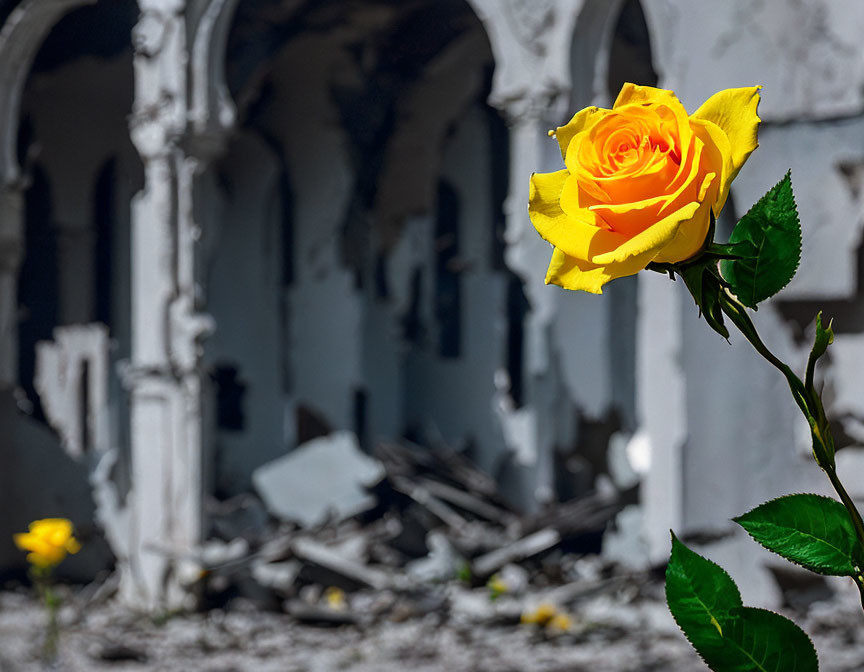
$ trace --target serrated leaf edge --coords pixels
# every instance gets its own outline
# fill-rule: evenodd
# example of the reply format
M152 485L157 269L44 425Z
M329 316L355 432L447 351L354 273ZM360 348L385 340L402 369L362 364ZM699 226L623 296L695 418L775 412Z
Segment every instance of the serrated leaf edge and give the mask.
M772 614L786 621L796 628L805 638L811 649L817 662L817 670L818 668L818 653L812 640L808 633L796 623L787 617L772 610L756 607L751 607L744 605L736 609L744 609L752 611L757 611ZM762 665L756 662L750 654L739 646L734 640L724 637L724 639L734 646L757 666L762 672L771 672Z
M739 516L730 519L744 529L751 538L763 548L795 565L824 576L845 576L843 577L855 576L855 574L841 574L827 573L820 568L802 563L798 561L767 547L754 537L740 521L740 519L758 509L769 504L792 497L802 496L814 497L832 502L842 507L842 503L831 497L814 493L792 493L781 496L768 500ZM845 551L830 544L825 544L839 551L842 555ZM857 560L852 556L853 567L857 567ZM805 536L812 536L797 530L795 531Z
M737 584L731 576L723 567L689 548L687 545L680 541L673 531L670 531L672 539L672 544L673 548L676 541L684 548L716 568L729 579L736 589L739 603L735 608L739 608L744 606ZM702 661L710 668L710 665L697 646L692 640L684 628L671 608L668 601L668 579L664 586L664 591L668 608L678 628L684 637L699 656ZM724 637L722 627L719 622L711 611L700 598L696 597L698 601L705 609L711 618L711 623L717 630L721 638Z
M791 167L784 176L774 185L767 190L764 195L757 200L739 220L739 222L748 216L767 195L781 184L788 178L790 181L790 191L792 203L796 216L799 222L799 232L800 230L800 214L797 203L795 199L794 191L791 187ZM797 246L797 260L795 266L792 270L789 280L779 288L770 296L762 300L767 300L787 287L796 274L800 266L803 247L803 235L799 235ZM747 307L757 311L757 302L748 302L736 294L734 295ZM756 257L757 261L756 266L758 270L758 253ZM723 260L733 262L739 260ZM721 273L722 271L722 262L721 264Z

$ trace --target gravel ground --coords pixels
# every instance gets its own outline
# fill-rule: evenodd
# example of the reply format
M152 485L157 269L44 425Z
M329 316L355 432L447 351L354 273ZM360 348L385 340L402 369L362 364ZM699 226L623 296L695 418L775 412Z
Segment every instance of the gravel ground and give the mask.
M109 603L81 610L72 594L61 614L63 630L58 661L52 666L40 663L39 654L44 612L26 592L0 592L0 672L61 671L271 672L575 672L700 672L706 669L680 634L662 602L662 586L656 585L651 591L602 593L574 604L569 611L573 626L567 634L550 634L534 626L511 624L491 625L483 593L454 585L447 587L450 608L400 622L379 621L367 626L319 627L299 624L288 615L254 609L250 603L237 601L229 608L155 619L137 615ZM795 617L814 639L824 672L856 672L864 670L864 620L854 600L836 600L812 604L808 615ZM499 614L508 609L507 598L493 607Z

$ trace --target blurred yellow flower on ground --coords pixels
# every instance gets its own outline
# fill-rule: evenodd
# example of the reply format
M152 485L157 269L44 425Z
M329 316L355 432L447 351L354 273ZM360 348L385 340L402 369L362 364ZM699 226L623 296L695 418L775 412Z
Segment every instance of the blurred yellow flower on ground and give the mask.
M344 591L340 588L330 586L332 587L327 588L324 594L324 598L329 608L338 611L343 611L347 608L347 604Z
M573 625L573 620L567 613L559 612L547 623L547 629L562 632L566 632L570 631Z
M27 559L33 566L39 569L50 569L61 563L68 554L76 554L82 547L73 534L73 527L71 521L61 518L50 518L35 521L29 524L29 532L13 535L14 542L19 549L28 552Z
M508 583L503 580L499 574L496 574L491 577L487 583L487 587L490 592L490 599L496 599L507 592L509 589Z
M534 624L544 626L548 624L558 613L557 607L550 603L540 603L535 609L523 612L520 619L521 624Z
M557 606L551 603L541 603L534 609L524 611L521 616L520 621L523 625L536 625L545 628L547 633L554 634L558 634L570 632L573 626L573 618L565 612L560 610Z

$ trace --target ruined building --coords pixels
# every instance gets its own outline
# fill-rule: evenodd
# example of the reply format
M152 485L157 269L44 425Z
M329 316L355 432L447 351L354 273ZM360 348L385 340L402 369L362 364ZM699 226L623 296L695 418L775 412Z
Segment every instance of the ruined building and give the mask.
M255 468L332 429L352 430L366 449L381 438L405 436L462 447L524 510L582 494L603 481L632 498L609 537L609 550L660 562L668 551L668 529L700 533L708 551L734 571L762 557L730 530L729 518L773 495L825 488L808 456L807 433L778 375L733 334L731 348L706 327L682 288L651 272L613 282L601 298L543 286L550 251L527 219L528 175L558 168L558 148L546 133L586 104L609 104L625 80L674 88L690 110L719 88L763 83L761 146L737 179L721 230L791 168L806 238L802 268L790 288L756 315L767 341L789 361L803 362L810 321L819 307L834 318L838 334L825 375L842 439L841 465L863 496L859 444L864 438L862 289L859 271L864 153L864 6L854 2L616 0L0 0L0 570L21 566L9 536L34 517L63 514L103 531L108 545L89 544L91 566L117 559L125 596L139 604L178 603L189 554L208 534L206 502L247 491Z

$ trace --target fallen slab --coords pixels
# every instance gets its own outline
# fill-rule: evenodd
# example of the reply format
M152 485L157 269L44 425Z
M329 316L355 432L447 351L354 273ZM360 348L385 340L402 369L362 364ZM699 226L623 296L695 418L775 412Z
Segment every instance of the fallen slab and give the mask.
M510 562L516 562L549 549L561 542L561 537L557 530L550 528L546 528L518 540L509 545L486 554L475 559L472 564L472 572L478 576L488 576Z
M380 462L364 454L360 449L356 437L352 432L340 431L305 443L289 454L255 469L252 478L254 486L270 513L283 520L294 522L306 528L340 521L374 507L376 498L366 490L384 478L384 468Z
M394 582L395 577L383 570L368 566L344 556L337 551L323 544L307 538L298 538L291 544L291 550L296 558L318 565L371 588L382 590L391 587Z

